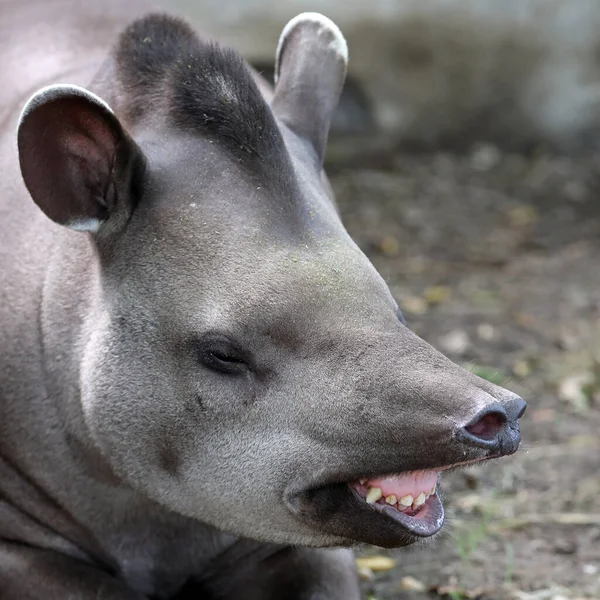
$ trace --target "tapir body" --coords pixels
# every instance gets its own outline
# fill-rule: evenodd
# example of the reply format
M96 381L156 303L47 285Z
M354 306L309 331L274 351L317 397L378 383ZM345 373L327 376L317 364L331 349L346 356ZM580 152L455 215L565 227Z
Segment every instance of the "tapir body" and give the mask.
M223 598L359 598L351 551L342 548L362 541L393 548L436 534L444 520L436 482L440 469L515 452L519 443L518 420L525 408L522 399L459 368L411 333L384 282L343 228L321 168L329 124L344 78L348 53L341 32L327 18L311 13L294 18L284 29L276 56L277 83L273 92L235 53L206 42L183 21L155 13L141 1L4 0L0 22L0 297L0 597L4 600L44 599Z

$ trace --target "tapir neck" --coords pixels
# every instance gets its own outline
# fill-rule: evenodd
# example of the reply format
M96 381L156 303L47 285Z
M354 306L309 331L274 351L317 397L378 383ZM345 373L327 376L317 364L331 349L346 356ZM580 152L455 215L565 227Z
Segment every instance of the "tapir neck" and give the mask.
M81 402L80 375L88 338L89 323L94 317L100 291L98 264L94 243L87 233L65 231L57 234L56 246L48 261L40 297L39 314L41 353L41 359L46 377L48 397L64 417L72 440L90 440L85 424Z
M101 3L91 3L86 0L5 0L0 21L0 52L9 68L0 71L0 170L3 174L0 186L0 259L2 266L0 317L3 323L0 339L2 350L0 393L0 453L23 465L30 459L43 473L45 460L52 461L51 453L44 455L44 448L65 439L76 439L85 434L78 397L78 389L81 348L85 338L84 323L90 313L96 277L92 242L86 235L69 231L51 223L35 205L25 189L19 169L15 133L20 112L28 96L41 87L55 83L73 83L85 87L94 82L118 35L132 20L150 10L152 5L144 0L107 0ZM28 422L28 434L24 436L17 425Z

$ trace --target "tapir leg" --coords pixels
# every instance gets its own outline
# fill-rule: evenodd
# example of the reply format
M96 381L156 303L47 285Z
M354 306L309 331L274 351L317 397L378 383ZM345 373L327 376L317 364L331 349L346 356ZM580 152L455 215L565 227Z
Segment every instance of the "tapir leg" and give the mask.
M88 600L143 600L143 597L132 591L119 581L108 574L85 563L54 551L33 548L25 545L0 541L0 599L5 600Z
M223 579L223 586L215 587L212 591L215 597L221 600L279 600L283 598L291 600L360 600L358 577L355 569L353 552L346 549L326 549L286 548L265 560L241 579L236 579L233 573L233 582Z

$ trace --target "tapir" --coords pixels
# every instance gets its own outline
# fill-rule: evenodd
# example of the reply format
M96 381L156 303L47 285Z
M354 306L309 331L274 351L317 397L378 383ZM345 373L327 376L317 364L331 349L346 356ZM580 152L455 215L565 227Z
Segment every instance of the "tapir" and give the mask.
M142 1L4 0L0 22L0 320L0 599L5 600L261 599L358 599L360 595L351 547L361 543L398 548L435 535L445 521L438 478L445 469L514 453L520 444L519 420L526 406L522 398L459 367L410 331L384 280L345 230L322 166L330 122L344 82L348 53L342 33L328 18L315 13L302 13L285 25L275 54L276 82L273 89L235 52L198 33L185 21L156 11Z

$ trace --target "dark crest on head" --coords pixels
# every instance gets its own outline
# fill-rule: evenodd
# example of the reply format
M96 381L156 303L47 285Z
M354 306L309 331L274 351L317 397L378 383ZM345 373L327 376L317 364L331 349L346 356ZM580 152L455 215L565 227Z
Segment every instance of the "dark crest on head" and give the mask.
M262 96L244 59L233 50L200 40L190 26L180 19L165 15L151 15L133 23L122 35L115 54L119 79L127 93L127 118L134 122L155 107L166 108L169 120L181 129L212 135L229 148L239 160L260 164L262 169L268 169L270 174L287 172L290 167L289 158L281 133L270 108Z

